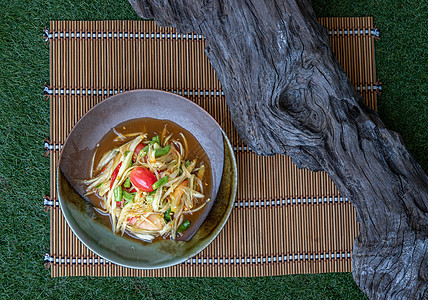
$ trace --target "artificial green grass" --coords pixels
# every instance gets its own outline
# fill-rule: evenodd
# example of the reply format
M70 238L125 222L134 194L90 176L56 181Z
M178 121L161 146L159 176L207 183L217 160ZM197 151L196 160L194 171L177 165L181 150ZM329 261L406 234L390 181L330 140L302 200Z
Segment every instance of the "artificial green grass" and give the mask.
M50 278L50 271L43 268L43 254L49 251L49 214L43 211L42 194L49 194L49 158L43 157L42 140L49 137L49 102L42 99L43 83L49 81L49 49L42 40L42 29L52 20L139 19L125 0L109 1L46 1L10 1L0 0L0 198L4 203L0 211L0 298L24 299L53 298L145 298L168 299L172 298L197 299L255 298L316 299L358 299L364 297L348 273L309 275L297 275L255 278ZM381 32L381 40L376 43L377 74L383 83L383 92L379 100L379 112L388 127L400 133L409 149L427 171L428 167L427 152L428 140L426 55L427 46L425 25L428 11L426 1L420 0L411 1L335 0L325 1L315 0L314 5L319 16L373 16Z

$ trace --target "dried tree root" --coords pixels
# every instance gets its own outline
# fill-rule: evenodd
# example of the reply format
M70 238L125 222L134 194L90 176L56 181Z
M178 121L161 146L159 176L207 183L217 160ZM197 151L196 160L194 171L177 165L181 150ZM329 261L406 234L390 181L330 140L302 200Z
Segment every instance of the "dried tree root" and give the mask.
M207 44L206 53L220 80L237 130L242 138L252 150L261 155L288 154L300 168L326 171L344 196L349 198L357 210L361 231L354 244L353 263L353 276L359 287L371 298L428 298L428 177L406 149L399 135L385 128L378 115L367 107L352 85L332 52L326 30L317 22L309 0L212 1L182 0L175 1L147 0L129 0L141 18L153 18L160 26L174 26L181 32L194 31L205 36Z

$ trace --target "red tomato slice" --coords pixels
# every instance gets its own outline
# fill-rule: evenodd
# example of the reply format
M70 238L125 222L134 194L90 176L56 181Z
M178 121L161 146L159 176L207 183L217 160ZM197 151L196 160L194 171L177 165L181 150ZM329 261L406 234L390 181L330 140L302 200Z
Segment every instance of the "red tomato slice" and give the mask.
M138 155L142 149L146 146L144 143L139 143L136 147L133 154L133 161L136 162L137 160Z
M136 167L131 171L130 175L130 179L133 185L139 189L145 192L152 192L153 190L153 184L157 181L155 175L148 170L143 167Z

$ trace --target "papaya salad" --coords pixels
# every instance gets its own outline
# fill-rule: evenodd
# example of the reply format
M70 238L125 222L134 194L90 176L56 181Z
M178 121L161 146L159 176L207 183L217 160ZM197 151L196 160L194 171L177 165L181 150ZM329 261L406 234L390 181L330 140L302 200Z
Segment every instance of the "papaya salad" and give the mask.
M178 139L173 138L173 134L168 134L165 127L161 135L149 136L145 133L139 133L124 135L117 132L117 139L124 141L132 139L106 152L95 167L93 158L90 178L84 181L87 186L87 195L94 194L101 199L102 213L109 214L113 231L122 235L126 232L135 237L147 241L151 241L157 237L175 239L191 226L190 216L203 208L211 200L204 195L204 186L203 182L206 169L203 163L196 159L186 160L189 152L187 139L181 132Z

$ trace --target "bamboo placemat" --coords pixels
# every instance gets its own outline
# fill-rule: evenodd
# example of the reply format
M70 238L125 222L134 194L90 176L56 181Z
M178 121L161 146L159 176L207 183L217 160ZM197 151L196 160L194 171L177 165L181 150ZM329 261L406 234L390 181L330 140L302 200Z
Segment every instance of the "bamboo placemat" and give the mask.
M302 273L341 272L351 270L351 256L353 241L359 230L354 209L347 199L343 198L325 172L316 173L298 169L287 156L260 157L252 153L239 138L232 124L220 84L204 53L205 40L202 36L194 34L179 35L173 28L160 28L150 21L52 21L45 35L50 45L50 85L44 88L50 102L50 141L45 140L45 146L51 162L51 194L44 199L45 207L50 211L51 223L51 235L50 252L45 257L46 267L50 266L52 276L79 276L83 275L100 276L263 276ZM239 174L239 187L234 209L224 229L211 245L195 257L180 265L158 270L135 270L118 266L99 257L86 248L74 235L67 225L58 206L56 184L56 169L60 149L72 127L87 110L109 96L123 91L142 88L159 89L178 93L194 101L213 115L228 135L235 150ZM376 83L374 57L374 40L378 35L371 18L325 18L319 20L329 31L331 42L336 55L352 81L371 107L376 109L376 93L380 86Z

